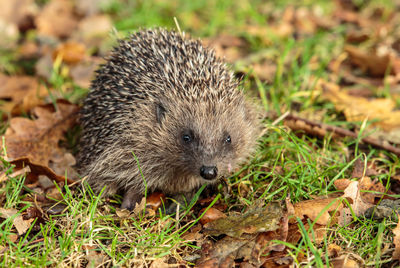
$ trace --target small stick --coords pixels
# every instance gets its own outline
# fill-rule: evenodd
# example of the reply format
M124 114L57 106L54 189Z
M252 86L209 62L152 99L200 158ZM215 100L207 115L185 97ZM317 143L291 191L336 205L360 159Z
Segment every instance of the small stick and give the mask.
M358 133L339 127L335 126L333 126L321 123L314 122L304 118L302 118L292 114L288 114L285 118L284 120L301 121L305 123L307 125L325 130L341 136L347 136L355 138L358 138ZM361 142L372 145L373 146L393 153L399 156L400 156L400 148L398 148L389 144L386 144L374 138L368 137L364 137L366 138L361 138Z

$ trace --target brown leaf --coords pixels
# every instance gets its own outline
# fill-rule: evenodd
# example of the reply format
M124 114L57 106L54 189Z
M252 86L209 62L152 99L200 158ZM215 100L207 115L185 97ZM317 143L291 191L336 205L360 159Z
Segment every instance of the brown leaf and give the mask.
M78 29L74 32L73 37L74 39L79 41L86 45L86 47L90 48L94 47L99 49L101 54L108 50L112 44L108 42L109 38L109 34L112 28L112 22L108 15L96 15L94 16L86 17L79 22Z
M27 26L28 25L32 24L32 18L36 15L37 11L37 6L34 0L14 0L12 1L2 1L1 4L0 15L0 19L10 23L14 24L21 29L26 30Z
M334 182L334 186L335 184L336 189L340 190L344 190L348 187L351 182L351 180L347 179L338 179Z
M352 122L356 121L361 122L368 118L369 121L376 120L378 121L370 125L372 129L374 127L379 127L386 131L389 131L395 129L400 128L400 111L396 110L396 105L395 100L387 98L366 99L361 97L353 96L349 95L347 91L341 90L339 86L335 84L320 80L318 83L318 87L322 89L322 96L333 103L338 111L342 111L345 115L347 121Z
M244 251L246 251L245 255L249 256L251 252L250 248L247 245L250 239L243 239L226 236L220 240L216 243L213 243L210 241L202 246L202 256L196 264L196 267L208 268L209 267L233 267L234 261L238 251L242 251L242 256ZM244 249L241 248L244 247Z
M302 219L306 216L317 223L321 225L327 225L331 219L329 212L332 212L336 210L340 210L342 207L342 203L341 199L335 198L325 198L327 199L322 199L308 200L304 201L294 204L295 216Z
M22 216L23 215L17 215L13 220L13 224L15 228L16 228L19 235L21 235L25 233L30 227L32 222L35 219L24 220ZM8 219L6 218L8 218L12 217L18 213L18 211L17 210L12 208L10 209L0 208L0 217Z
M256 63L252 65L253 69L254 72L260 80L264 81L273 82L273 80L275 76L277 68L276 64L275 64L271 61L270 61L267 60L260 63Z
M351 177L354 178L361 178L365 176L371 176L378 175L379 173L373 163L369 162L366 163L359 158L355 161Z
M29 182L32 182L37 180L40 175L44 175L53 180L57 182L65 182L67 179L67 183L70 184L74 182L74 181L68 178L66 179L64 176L58 175L51 169L49 167L42 165L33 163L30 159L26 157L21 157L23 158L18 158L11 161L9 162L12 164L18 169L22 169L25 167L29 166L29 172L28 172L31 176ZM31 179L33 175L35 179Z
M388 69L390 65L391 60L389 54L381 55L377 55L376 53L369 51L370 52L363 51L357 47L349 45L345 45L344 50L349 54L351 62L356 65L364 71L369 73L373 76L377 76L380 77L384 76Z
M268 231L273 231L278 229L280 227L278 225L280 221L283 214L281 206L277 203L270 203L267 207L263 208L250 208L246 213L239 215L231 215L227 217L216 220L209 223L204 226L204 232L211 235L217 235L226 234L233 237L239 237L243 234L251 234Z
M5 101L0 107L1 110L12 115L18 115L24 112L28 112L34 107L38 105L43 103L43 99L48 95L48 89L43 85L39 82L37 78L28 76L7 76L0 74L0 99L4 99Z
M39 57L41 53L40 52L40 48L36 42L32 41L27 41L25 42L19 46L18 51L18 56L23 59L31 59Z
M243 39L235 36L229 35L219 35L218 37L211 39L202 39L204 45L210 47L214 49L217 56L225 59L229 62L234 62L245 55L248 46L247 42Z
M65 38L71 35L71 34L76 28L78 24L77 18L74 14L73 3L67 0L53 0L48 2L38 15L36 18L36 23L39 34L51 37L61 38Z
M328 247L328 255L331 257L335 257L339 256L339 254L342 250L342 248L336 244L334 242L333 244L329 244Z
M398 215L398 223L397 225L392 231L394 235L393 242L395 246L394 252L393 253L392 258L399 260L400 260L400 218Z
M344 268L342 267L349 268L354 268L365 267L365 264L362 258L354 253L347 253L331 260L330 259L331 267L336 268Z
M84 16L90 16L96 14L100 12L102 7L108 4L108 5L113 2L110 0L75 0L73 1L76 7L78 13Z
M94 77L95 70L98 68L99 64L103 63L103 60L99 58L94 57L90 57L89 59L81 61L81 62L73 66L71 66L70 71L70 75L73 79L74 83L83 88L89 88L92 80Z
M159 192L155 192L148 196L147 195L146 204L146 208L149 208L155 211L157 211L166 201L166 197L163 193Z
M363 183L366 188L365 184L368 184L368 179L370 182L369 178L365 177L359 182L360 181L352 181L349 185L344 191L344 196L342 197L347 198L352 200L351 206L356 216L359 216L364 214L367 209L373 206L373 204L365 202L362 197L361 192L362 189L361 186ZM351 208L343 208L342 212L339 218L339 224L343 226L344 225L348 223L352 219L352 215L350 209Z
M58 146L59 140L63 138L64 132L70 128L75 123L78 111L78 107L65 101L59 100L57 103L57 110L54 110L53 105L41 106L35 107L33 112L38 118L34 120L19 117L10 119L10 125L4 136L5 142L5 146L7 153L9 161L28 158L31 169L40 167L46 169L53 158L60 154L64 155L63 151ZM44 171L47 176L48 171Z
M203 225L221 218L225 218L227 217L224 213L219 210L212 207L207 210L207 211L200 220L200 223ZM202 214L206 208L202 208L204 209L200 210L200 214Z
M64 43L60 44L57 48L53 53L53 61L57 58L61 58L61 60L68 64L75 64L83 60L86 54L86 49L84 45L80 43L72 41L71 41Z

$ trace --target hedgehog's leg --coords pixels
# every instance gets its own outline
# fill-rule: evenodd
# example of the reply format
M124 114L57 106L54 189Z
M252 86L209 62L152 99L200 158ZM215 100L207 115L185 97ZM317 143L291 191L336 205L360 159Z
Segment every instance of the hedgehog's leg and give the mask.
M129 188L131 189L126 190L124 194L123 200L121 205L121 209L125 209L132 210L135 208L136 203L139 203L143 197L143 193L142 195L138 190L134 188Z

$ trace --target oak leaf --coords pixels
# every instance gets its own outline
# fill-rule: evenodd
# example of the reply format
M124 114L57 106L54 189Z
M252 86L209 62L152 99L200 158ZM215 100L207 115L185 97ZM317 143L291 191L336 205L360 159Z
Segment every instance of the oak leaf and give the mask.
M60 155L64 155L63 150L58 146L58 142L63 138L63 134L75 123L78 110L77 106L65 101L59 100L56 104L56 110L53 105L40 106L33 108L33 114L37 117L34 121L27 118L18 117L10 119L10 125L3 137L5 143L2 148L5 149L7 154L7 158L9 161L25 159L23 162L30 165L31 169L36 168L49 169L48 167L53 158L57 159Z

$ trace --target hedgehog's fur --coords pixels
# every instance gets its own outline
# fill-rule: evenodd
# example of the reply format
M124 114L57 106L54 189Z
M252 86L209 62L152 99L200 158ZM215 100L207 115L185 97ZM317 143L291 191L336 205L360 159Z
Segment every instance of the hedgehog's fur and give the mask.
M105 186L105 194L125 193L122 207L131 208L143 196L146 184L148 191L160 190L167 194L189 193L204 183L216 182L201 178L199 169L203 166L215 166L218 170L218 177L227 175L249 156L254 149L259 131L259 117L254 108L244 97L233 74L220 59L216 58L214 52L203 47L199 41L185 38L182 34L161 29L140 31L121 41L98 71L82 109L80 118L83 130L78 161L82 175L87 175L87 181L97 193ZM183 135L189 135L192 141L183 141Z

